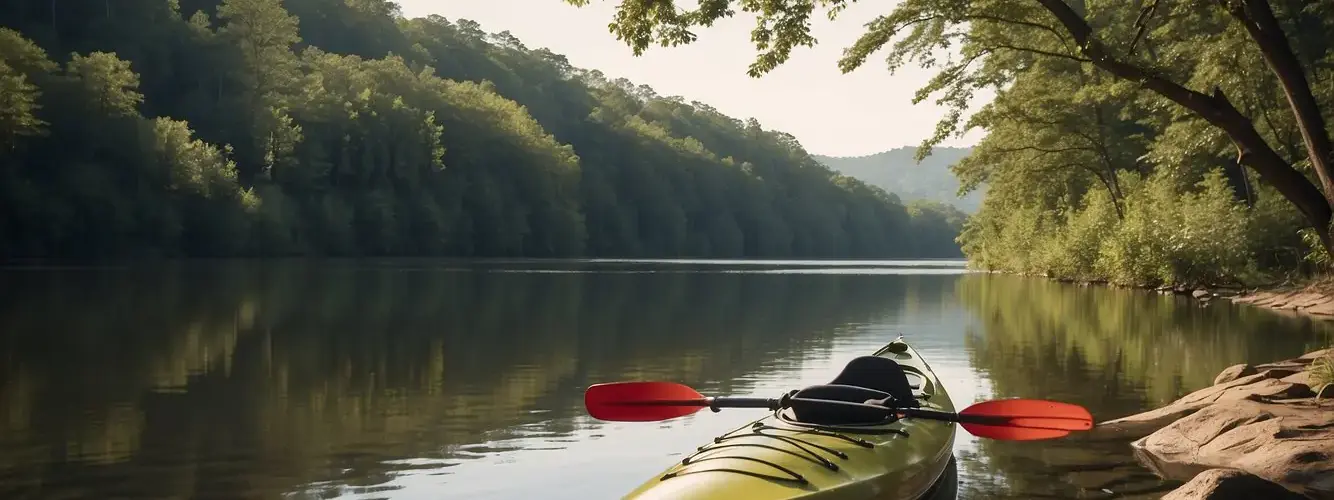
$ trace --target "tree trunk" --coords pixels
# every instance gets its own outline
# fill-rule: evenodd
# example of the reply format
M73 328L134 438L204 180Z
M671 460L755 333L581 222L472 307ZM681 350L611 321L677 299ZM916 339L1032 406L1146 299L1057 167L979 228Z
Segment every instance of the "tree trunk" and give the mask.
M1288 102L1297 119L1297 125L1307 148L1307 152L1324 192L1327 201L1334 206L1334 179L1331 175L1331 142L1318 103L1313 94L1303 68L1293 52L1284 32L1275 17L1267 0L1245 0L1228 5L1228 12L1241 23L1259 47L1269 68L1278 77Z
M1092 28L1062 0L1038 0L1066 29L1094 65L1122 79L1138 82L1144 87L1186 108L1226 133L1238 149L1238 162L1255 170L1263 180L1273 186L1301 212L1316 231L1327 250L1334 254L1330 236L1331 202L1319 189L1275 151L1256 130L1252 121L1235 108L1222 92L1216 89L1212 96L1191 90L1135 65L1116 59L1092 36Z
M1125 219L1118 186L1115 183L1115 172L1111 173L1111 181L1094 167L1087 167L1093 174L1103 185L1110 195L1111 201L1119 221Z

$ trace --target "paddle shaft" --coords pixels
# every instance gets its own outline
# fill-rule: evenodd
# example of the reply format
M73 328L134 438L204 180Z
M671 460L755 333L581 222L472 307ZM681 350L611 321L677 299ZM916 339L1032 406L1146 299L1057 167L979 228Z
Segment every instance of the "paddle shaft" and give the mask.
M873 404L836 400L805 398L788 398L787 403L795 402L834 405L865 409L869 408L906 417L919 418L968 424L1003 426L1012 423L1015 418L1024 418L1020 416L978 415L966 415L957 413L917 408L899 408ZM625 406L672 406L705 407L718 411L722 408L758 408L776 410L785 406L783 400L770 398L722 397L706 397L693 399L626 401L615 404Z
M805 398L791 398L791 401L852 407L863 409L870 408L906 417L910 417L970 424L1000 426L1010 425L1017 419L1025 418L1025 416L1015 415L971 415L918 408L906 408L885 406L880 404L859 403L846 401ZM1046 428L1041 426L1034 426L1028 425L1032 428Z
M1003 424L1009 418L990 416L973 416L941 411L916 408L894 408L878 405L835 400L803 398L791 398L796 401L854 407L862 409L869 408L911 417L957 422L984 424ZM627 406L685 406L719 408L759 408L775 410L783 406L779 399L767 398L723 397L706 397L693 399L671 400L628 401L617 404Z

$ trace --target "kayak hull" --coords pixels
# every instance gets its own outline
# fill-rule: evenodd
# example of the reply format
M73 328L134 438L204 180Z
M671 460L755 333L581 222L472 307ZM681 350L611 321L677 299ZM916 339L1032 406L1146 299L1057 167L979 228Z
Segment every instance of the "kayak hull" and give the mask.
M790 410L780 410L723 435L632 491L625 498L644 500L668 499L731 500L787 499L924 499L954 498L956 486L943 484L955 466L952 452L957 424L943 421L908 418L890 422L850 425L815 425L798 421ZM950 412L956 411L943 385L917 351L899 339L873 354L899 363L914 386L913 393L922 408Z

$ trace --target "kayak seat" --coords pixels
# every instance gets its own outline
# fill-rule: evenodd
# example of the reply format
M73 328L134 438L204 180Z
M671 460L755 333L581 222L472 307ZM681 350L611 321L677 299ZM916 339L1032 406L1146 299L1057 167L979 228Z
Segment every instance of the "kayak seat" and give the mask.
M873 404L891 397L888 393L863 387L831 384L809 386L794 392L788 404L796 421L815 425L842 425L871 424L884 422L892 418L889 413L874 407L864 407L836 405L806 401L804 400L829 400Z
M877 356L862 356L851 360L830 384L862 387L885 393L893 397L895 404L915 407L919 406L913 392L914 387L909 381L906 373L900 364L890 359Z
M875 356L863 356L851 360L842 371L830 384L809 386L793 394L794 398L834 400L883 406L912 407L920 406L913 393L913 387L901 365L891 359ZM863 407L821 404L795 400L789 404L797 421L820 425L849 425L882 423L892 418L889 413L872 407Z

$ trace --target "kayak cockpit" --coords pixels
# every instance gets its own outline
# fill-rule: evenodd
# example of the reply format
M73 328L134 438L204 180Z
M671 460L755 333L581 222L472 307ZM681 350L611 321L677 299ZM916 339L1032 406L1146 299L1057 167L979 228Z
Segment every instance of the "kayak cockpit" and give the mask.
M926 378L917 373L913 373L919 380L918 384L911 383L904 366L888 358L877 356L862 356L851 360L830 384L810 386L791 393L792 403L804 400L828 400L870 404L879 407L818 404L791 404L791 418L785 419L793 423L829 426L864 425L882 425L893 422L897 417L882 410L886 407L903 408L920 408L919 398L926 398L926 394L913 391L928 383Z

